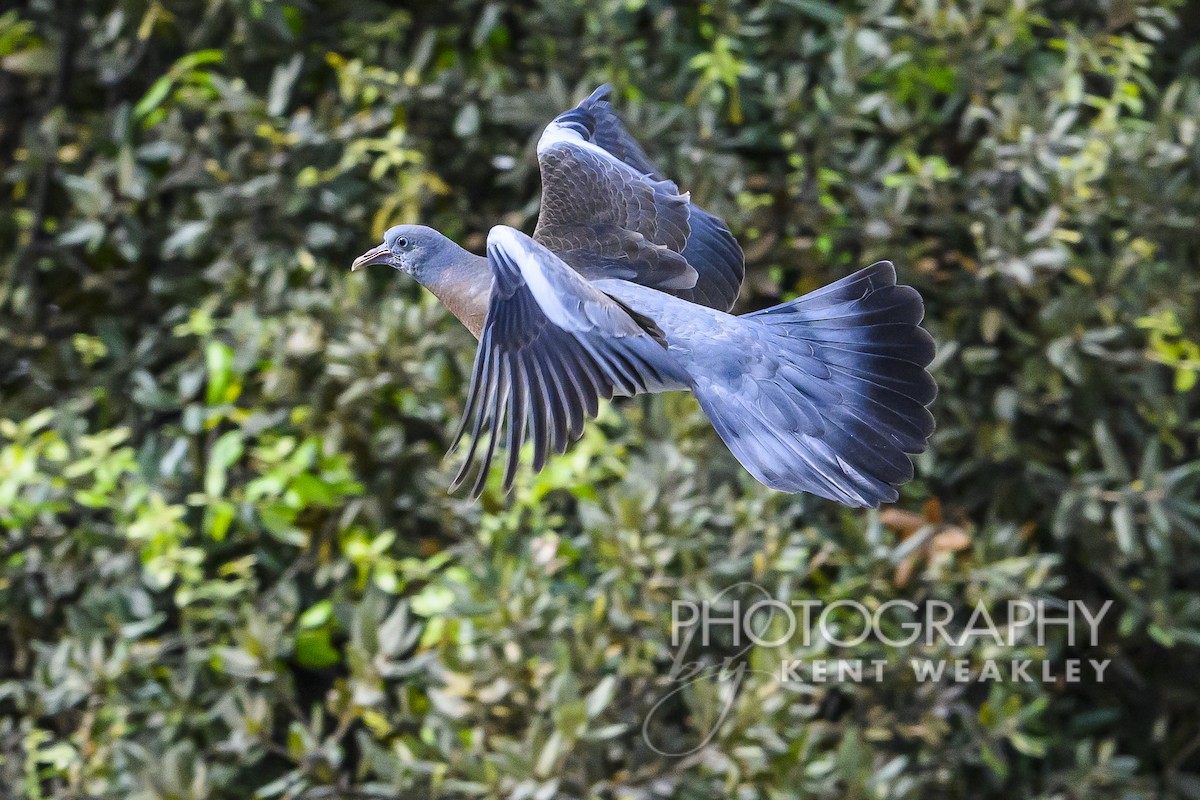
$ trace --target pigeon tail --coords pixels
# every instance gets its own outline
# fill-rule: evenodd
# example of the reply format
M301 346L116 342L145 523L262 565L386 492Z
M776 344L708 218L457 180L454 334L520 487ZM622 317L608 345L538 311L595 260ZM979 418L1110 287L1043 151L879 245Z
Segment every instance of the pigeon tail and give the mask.
M934 399L937 387L926 369L934 355L934 341L920 326L924 304L914 288L895 285L895 270L889 262L879 262L835 283L790 302L742 317L725 317L724 326L735 326L734 336L719 358L694 359L688 366L694 380L693 391L722 439L742 465L761 482L783 492L808 492L855 507L872 507L898 499L896 486L912 478L914 468L907 454L923 452L935 424L926 406Z

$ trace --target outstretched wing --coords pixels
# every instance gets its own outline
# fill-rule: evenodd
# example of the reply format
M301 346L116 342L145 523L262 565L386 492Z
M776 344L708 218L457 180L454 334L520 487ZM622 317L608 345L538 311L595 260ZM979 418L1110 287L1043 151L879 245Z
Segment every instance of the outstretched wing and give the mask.
M580 437L585 419L596 416L599 398L687 388L691 380L666 349L618 303L593 286L549 250L522 233L505 226L495 226L488 235L487 254L493 284L462 421L454 442L455 448L470 426L472 440L453 487L460 485L474 466L484 432L489 435L471 494L480 494L503 430L508 453L504 484L507 492L515 476L521 446L528 437L533 443L532 469L540 471L550 450L563 452L571 440Z
M612 88L605 84L576 107L558 116L546 129L537 145L543 185L541 214L533 237L557 253L563 260L590 279L622 278L666 291L691 301L728 311L736 299L744 274L744 255L722 220L691 203L689 197L656 169L604 99Z

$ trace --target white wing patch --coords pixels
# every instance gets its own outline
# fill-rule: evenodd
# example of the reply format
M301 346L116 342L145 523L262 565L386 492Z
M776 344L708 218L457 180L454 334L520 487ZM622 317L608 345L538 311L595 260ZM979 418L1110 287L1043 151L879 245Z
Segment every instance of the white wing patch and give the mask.
M496 225L488 235L488 263L493 275L493 286L461 425L455 437L456 445L470 429L471 444L453 485L461 484L475 466L481 438L487 441L471 491L475 497L481 492L498 444L508 449L503 489L510 489L520 460L521 444L532 440L534 472L540 469L551 451L563 452L570 441L581 436L584 422L598 413L598 401L616 396L688 388L692 380L686 370L614 300L595 288L550 251L516 229Z
M487 247L498 247L509 253L521 255L514 259L526 284L543 313L556 325L565 330L581 330L578 320L571 316L541 270L538 258L532 257L526 242L513 228L498 224L489 231Z
M537 144L537 154L539 158L556 145L564 144L590 152L617 166L627 172L640 177L640 173L616 157L611 153L585 138L576 130L569 126L563 125L557 122L551 122L545 129Z

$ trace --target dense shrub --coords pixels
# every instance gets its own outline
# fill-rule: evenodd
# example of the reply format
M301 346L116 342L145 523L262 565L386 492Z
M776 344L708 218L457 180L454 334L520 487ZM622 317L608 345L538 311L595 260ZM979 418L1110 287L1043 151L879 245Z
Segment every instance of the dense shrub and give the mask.
M1171 0L1104 2L733 0L675 6L662 0L549 0L518 6L473 0L413 4L26 0L0 22L0 797L244 798L251 797L1200 797L1200 403L1200 81L1199 10ZM927 326L938 341L938 432L896 507L871 513L769 492L739 470L688 396L662 396L611 407L573 450L505 497L493 488L478 505L448 494L444 447L460 408L474 341L429 296L395 273L349 274L347 264L395 221L425 221L477 250L490 224L532 225L539 183L531 149L542 124L604 79L615 82L622 113L663 168L729 220L749 254L744 311L804 292L882 257L927 298ZM713 739L687 758L660 755L642 737L686 751L719 721L719 685L699 682L659 714L649 712L671 689L670 601L711 596L740 581L828 601L1070 599L1117 603L1100 645L1001 654L1061 658L1070 652L1114 659L1105 683L920 684L899 668L879 682L787 685L750 672ZM951 655L944 645L896 650L866 643L852 654L902 664L911 654Z

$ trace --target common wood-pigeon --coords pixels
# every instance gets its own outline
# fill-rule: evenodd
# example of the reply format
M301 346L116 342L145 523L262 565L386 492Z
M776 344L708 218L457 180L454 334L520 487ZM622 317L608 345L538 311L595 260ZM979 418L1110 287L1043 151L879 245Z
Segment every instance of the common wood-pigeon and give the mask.
M511 488L523 442L532 441L532 468L540 471L550 451L562 453L597 413L599 398L690 389L735 457L758 481L783 492L808 492L852 506L871 507L898 499L896 487L914 475L909 455L923 451L935 425L928 409L937 387L927 368L934 355L934 341L920 326L924 303L914 288L897 285L893 264L882 261L788 303L741 316L729 315L744 276L744 255L723 221L699 207L656 169L605 100L611 88L604 86L550 123L536 147L543 185L540 215L532 237L503 224L490 229L485 256L472 255L432 228L405 224L388 229L382 244L358 257L352 268L384 263L408 274L434 293L480 340L457 444L469 430L470 445L454 486L461 484L479 462L471 493L480 494L499 443L507 449L504 490Z

